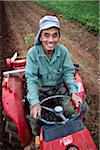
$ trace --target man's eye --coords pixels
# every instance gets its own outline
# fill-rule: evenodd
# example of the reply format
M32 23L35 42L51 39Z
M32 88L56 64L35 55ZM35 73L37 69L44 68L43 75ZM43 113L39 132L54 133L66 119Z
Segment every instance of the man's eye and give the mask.
M50 35L48 33L44 33L44 37L48 38Z
M53 38L55 38L59 36L59 34L58 33L54 33L53 36Z

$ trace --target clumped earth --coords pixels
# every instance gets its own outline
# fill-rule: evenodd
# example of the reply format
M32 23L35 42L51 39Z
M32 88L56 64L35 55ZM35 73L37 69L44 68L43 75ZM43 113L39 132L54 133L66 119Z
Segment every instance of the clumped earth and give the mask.
M99 72L99 64L98 35L94 37L93 33L88 32L88 31L85 26L83 26L79 23L75 21L71 20L66 20L64 19L62 14L57 15L56 13L49 10L45 8L39 6L35 3L31 1L3 1L5 2L0 2L2 5L1 13L2 15L1 24L2 30L0 38L1 40L0 47L1 45L2 59L2 70L5 70L5 58L10 57L14 54L15 51L19 51L18 52L20 56L25 56L29 48L33 46L35 36L38 30L38 25L39 19L45 15L56 15L59 19L60 20L62 29L61 30L61 38L60 42L66 46L69 50L71 54L74 63L78 63L80 66L80 74L83 80L86 92L87 98L87 102L89 106L90 110L87 117L86 124L88 128L90 131L95 143L99 146L99 91L99 78L98 80Z

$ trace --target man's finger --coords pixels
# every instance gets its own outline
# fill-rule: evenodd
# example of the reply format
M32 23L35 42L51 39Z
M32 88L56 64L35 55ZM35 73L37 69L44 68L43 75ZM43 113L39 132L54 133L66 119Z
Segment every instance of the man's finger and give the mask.
M33 116L31 117L36 118L37 114L37 111L34 111L33 108L30 112L30 116Z
M34 117L33 116L33 112L34 111L30 110L30 116Z
M39 109L38 112L38 116L41 116L41 109Z
M76 103L76 107L80 106L79 105L77 101Z
M36 110L33 115L34 118L37 118L37 114L38 114Z

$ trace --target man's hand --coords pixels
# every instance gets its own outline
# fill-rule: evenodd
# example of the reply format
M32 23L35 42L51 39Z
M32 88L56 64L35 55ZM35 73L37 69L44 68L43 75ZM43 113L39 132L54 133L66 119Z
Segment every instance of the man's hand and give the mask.
M75 102L76 106L77 107L81 105L82 105L82 101L81 97L79 97L76 93L72 93L72 96L71 97L74 102Z
M41 116L41 105L39 104L35 104L31 106L30 109L30 115L34 118L38 118L36 117Z

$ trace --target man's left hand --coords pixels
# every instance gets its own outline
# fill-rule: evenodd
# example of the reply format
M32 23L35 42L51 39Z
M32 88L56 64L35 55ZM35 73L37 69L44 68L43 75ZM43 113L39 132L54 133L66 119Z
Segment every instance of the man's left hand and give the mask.
M76 106L77 107L81 105L82 105L82 98L77 95L76 93L72 93L72 96L71 97L74 102L75 102Z

